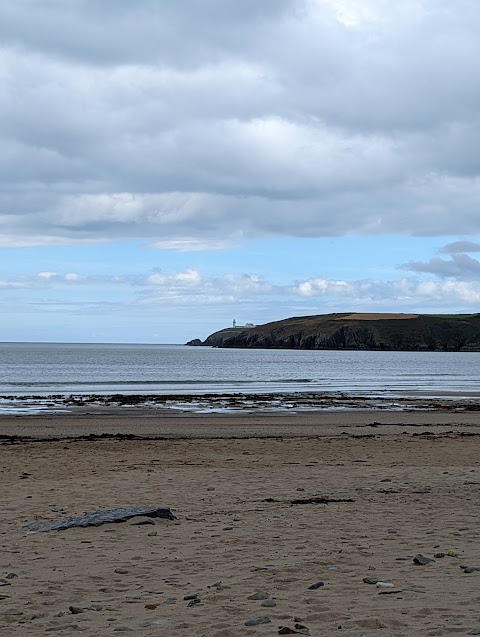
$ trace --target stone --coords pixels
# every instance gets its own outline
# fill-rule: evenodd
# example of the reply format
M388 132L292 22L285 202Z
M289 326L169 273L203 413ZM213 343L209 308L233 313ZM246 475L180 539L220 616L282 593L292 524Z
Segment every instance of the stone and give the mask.
M467 567L464 569L464 573L470 574L472 573L480 570L480 568L476 567Z
M152 531L147 534L147 536L152 537L154 537L158 535L158 532L156 531Z
M103 606L100 604L94 603L90 605L85 609L98 612L103 610Z
M413 559L413 562L418 565L427 565L434 561L431 559L426 557L421 554L417 554Z
M199 598L195 598L188 602L187 608L188 607L193 607L199 605L203 605L200 599Z
M434 556L436 559L440 559L445 557L446 555L445 553L439 552L440 553L435 553Z
M158 518L170 520L176 520L169 507L151 507L133 506L101 511L101 510L94 511L78 517L68 518L43 524L33 523L23 526L22 530L29 533L65 530L70 528L94 526L96 527L107 523L122 522L134 517L142 516L146 516L150 518Z
M363 580L364 583L368 584L373 585L377 584L378 581L381 581L377 578L371 577L364 577Z
M283 626L279 628L278 633L279 635L298 634L297 631L285 626Z
M253 618L246 621L244 625L247 626L254 626L266 624L271 623L271 619L269 617L265 616L259 616L254 618Z
M75 606L69 606L69 610L71 613L72 614L80 614L85 612L83 608Z
M128 569L124 568L115 568L114 572L118 574L128 574Z
M247 597L248 600L265 600L271 597L268 593L261 591L259 591Z
M114 632L133 632L133 629L127 626L118 626L113 629Z
M466 634L473 635L480 635L480 627L476 628L475 628L467 632Z
M376 587L379 588L385 589L388 588L394 588L394 584L391 582L382 581L378 581L376 584Z
M319 581L307 587L307 590L316 590L319 588L324 586L324 582L323 581Z
M272 599L265 599L261 604L262 607L274 607L276 606L276 602Z
M192 600L194 600L198 598L198 593L193 593L195 594L188 594L183 597L183 600L187 601Z

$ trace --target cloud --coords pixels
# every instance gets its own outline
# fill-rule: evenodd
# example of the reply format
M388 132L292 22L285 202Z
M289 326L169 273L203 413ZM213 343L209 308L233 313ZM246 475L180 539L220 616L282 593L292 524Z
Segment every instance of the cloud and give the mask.
M141 239L158 248L189 250L208 245L219 249L249 238L264 236L339 236L349 234L408 234L417 236L468 235L478 232L480 116L480 84L475 82L480 46L477 30L480 6L470 0L367 0L363 2L323 0L205 0L182 0L176 3L72 0L0 2L0 245L6 247Z
M429 273L441 277L474 278L480 279L480 261L474 259L466 254L458 254L454 253L450 260L438 258L433 258L426 262L410 262L402 266L406 269L420 273Z
M90 275L44 271L28 276L0 277L0 286L4 308L30 312L33 306L48 312L65 308L76 314L96 315L103 310L107 313L123 310L126 315L148 312L171 312L175 306L190 313L193 306L199 313L213 307L223 315L227 313L242 314L249 320L257 323L299 314L316 314L351 310L374 311L439 312L448 310L455 311L476 312L480 301L480 277L449 278L446 274L441 280L406 277L392 280L331 278L318 276L293 282L286 280L274 283L256 273L226 273L218 277L197 269L191 268L169 272L158 269L142 274Z
M458 241L450 243L446 245L439 249L440 253L454 254L470 252L480 252L480 244L475 242L469 241Z
M480 301L480 282L456 281L437 282L432 280L422 281L410 278L404 278L392 281L364 280L353 281L339 280L328 280L321 278L313 278L297 283L292 291L301 297L312 298L336 298L341 297L343 311L349 306L368 308L382 307L388 307L390 312L395 307L407 308L416 311L426 311L430 307L456 308L460 306L474 309Z

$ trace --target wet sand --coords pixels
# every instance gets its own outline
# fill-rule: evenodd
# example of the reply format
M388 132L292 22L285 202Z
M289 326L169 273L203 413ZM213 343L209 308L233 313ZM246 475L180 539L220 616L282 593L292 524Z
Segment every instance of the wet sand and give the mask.
M278 634L343 635L435 636L465 633L480 626L480 571L465 572L462 566L480 567L478 520L480 500L480 414L476 412L312 412L301 414L196 415L114 407L91 413L80 410L69 415L0 417L0 455L1 495L0 634L17 636L54 634L95 636L131 632L136 635L164 635L229 637ZM19 529L32 521L43 522L126 505L163 505L171 507L178 520L137 526L134 521L47 533L25 534ZM362 582L368 576L394 585L386 589ZM263 615L269 622L251 628L244 623ZM256 592L267 593L270 606L249 597ZM417 553L434 560L423 567L413 562Z

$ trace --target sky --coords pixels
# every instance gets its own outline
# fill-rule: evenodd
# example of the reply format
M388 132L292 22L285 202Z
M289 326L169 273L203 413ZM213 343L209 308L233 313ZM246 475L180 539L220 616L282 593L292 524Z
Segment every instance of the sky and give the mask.
M474 0L135 0L0 0L0 341L184 343L237 322L258 324L289 317L345 311L451 313L480 312L480 2Z

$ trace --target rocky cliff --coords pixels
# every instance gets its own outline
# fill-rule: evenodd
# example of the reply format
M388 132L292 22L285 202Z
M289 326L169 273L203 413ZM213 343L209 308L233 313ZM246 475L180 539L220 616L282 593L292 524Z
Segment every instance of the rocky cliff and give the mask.
M187 344L227 348L268 348L291 349L387 350L412 351L480 351L480 314L461 315L369 314L345 313L290 318L250 328L229 328L213 333L203 342L196 339Z

